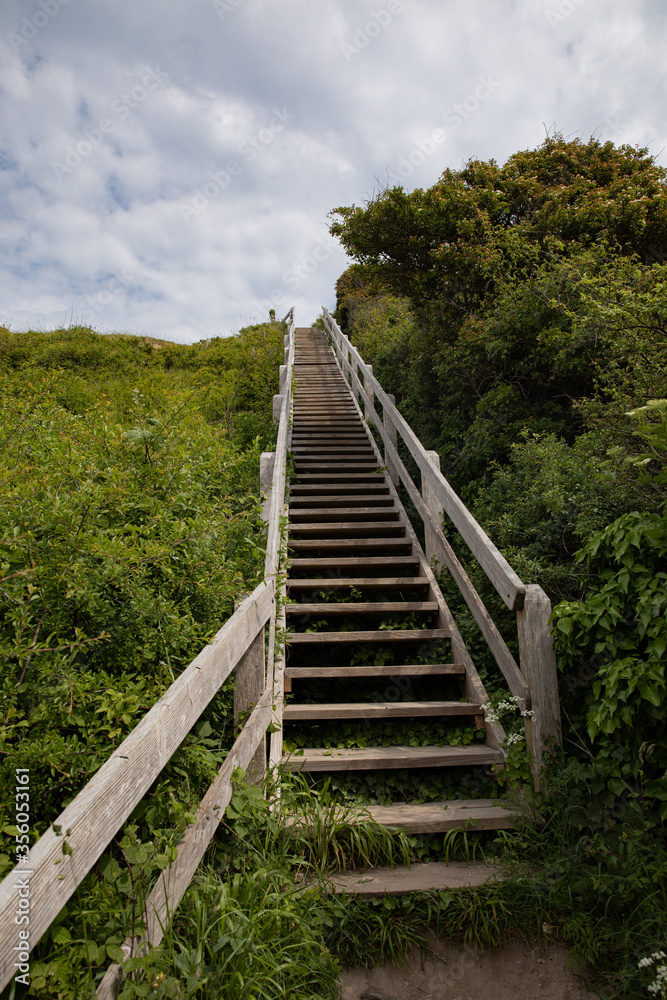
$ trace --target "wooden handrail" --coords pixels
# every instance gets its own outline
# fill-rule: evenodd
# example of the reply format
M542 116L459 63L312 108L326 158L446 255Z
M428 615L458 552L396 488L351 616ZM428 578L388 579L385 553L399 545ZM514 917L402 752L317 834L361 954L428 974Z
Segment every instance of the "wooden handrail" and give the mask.
M162 874L147 901L150 944L161 940L164 921L176 908L232 795L232 770L247 766L274 716L273 654L275 649L276 587L280 559L281 521L285 512L285 475L294 349L293 308L287 315L287 370L283 385L273 482L268 504L268 532L264 579L217 632L215 639L198 654L30 850L27 861L14 867L0 883L0 991L8 984L15 973L17 886L28 884L30 895L30 949L37 943L80 884L229 676L255 642L264 646L264 628L269 623L269 658L265 690L228 754L218 776L202 800L194 823L185 831L175 862ZM97 995L113 997L121 966L111 966ZM125 943L127 955L134 945Z
M427 545L440 563L449 570L511 690L533 713L526 726L526 739L535 786L539 787L542 755L549 740L560 742L560 711L558 697L556 664L549 624L551 602L540 586L524 584L457 495L440 471L437 455L425 449L395 405L393 396L386 393L363 359L324 307L324 320L339 367L348 380L362 417L373 423L383 442L385 463L393 481L403 483L424 523ZM516 612L520 658L519 666L444 534L441 511L446 512L491 582L509 609ZM422 480L421 492L413 481L398 452L397 433L401 436L421 472ZM375 397L382 403L383 417L379 416L374 405Z
M526 587L513 569L462 502L441 472L435 469L429 460L426 450L375 377L356 349L342 332L329 313L324 309L325 324L338 348L339 355L348 352L362 372L366 383L381 402L383 409L395 426L434 493L499 594L510 610L517 610L522 606ZM343 356L341 368L347 370L356 381L355 387L363 391L360 382L349 361Z

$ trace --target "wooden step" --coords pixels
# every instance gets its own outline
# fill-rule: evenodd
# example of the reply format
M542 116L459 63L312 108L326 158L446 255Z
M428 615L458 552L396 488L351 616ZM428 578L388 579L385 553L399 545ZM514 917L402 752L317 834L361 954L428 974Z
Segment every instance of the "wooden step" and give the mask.
M341 677L350 678L411 676L409 677L428 676L441 676L445 675L461 678L465 677L465 667L461 664L447 663L449 664L389 665L340 666L330 667L307 666L299 667L286 667L286 678L299 679L317 678L326 679Z
M401 522L383 521L379 522L367 521L354 521L303 523L290 521L288 528L289 535L308 536L319 539L330 540L337 537L349 538L351 536L378 536L382 538L390 538L401 537L405 535L405 527Z
M295 510L300 513L305 511L316 510L326 512L326 508L330 506L335 514L349 509L350 513L359 509L363 510L366 505L373 504L368 508L377 510L379 515L383 510L392 509L397 513L393 498L388 494L365 493L360 496L339 495L335 494L330 496L312 495L308 493L302 496L292 496L289 503L290 511Z
M520 808L511 805L502 799L474 799L470 800L455 800L418 804L393 804L389 806L368 806L367 811L375 821L385 826L415 834L439 833L452 829L490 830L514 828L520 816Z
M417 556L409 555L405 556L371 556L290 558L288 566L296 570L301 569L309 569L324 571L340 568L370 568L378 566L389 567L419 567L420 563Z
M343 552L352 550L357 551L409 551L413 545L409 539L393 538L350 538L330 539L288 539L288 549L302 552L324 550Z
M335 513L348 520L372 522L378 520L388 521L397 520L400 512L394 507L359 507L341 507L335 509ZM290 503L290 524L298 524L302 522L312 522L323 523L330 522L334 511L323 508L293 508Z
M333 472L326 476L321 473L303 473L298 476L299 484L306 485L324 483L329 483L333 486L342 484L348 481L355 484L367 483L375 485L384 475L379 465L376 472L353 472L347 473Z
M318 632L291 632L286 637L286 641L290 646L328 643L364 643L369 642L384 643L445 640L450 638L450 633L443 629L398 629L396 630L379 630L336 632L332 631Z
M366 589L380 590L385 589L416 588L426 589L430 586L426 577L399 577L377 578L350 577L325 580L311 579L288 579L287 584L288 593L295 591L334 591L351 587L361 590Z
M310 462L299 460L294 460L295 473L300 481L305 476L328 473L347 467L352 471L344 475L358 475L364 473L374 473L379 468L374 458L356 461L352 460L346 460L338 462L334 462L327 459L317 459ZM339 471L337 475L343 475Z
M341 874L337 873L329 877L329 883L336 894L348 893L368 898L375 898L387 895L398 896L414 892L439 891L479 887L489 882L503 879L499 866L486 863L458 862L427 862L393 868L373 868L363 872Z
M434 614L438 612L438 602L378 602L350 602L292 603L287 605L285 609L287 616L299 616L307 614L318 615L346 615L418 612Z
M483 714L480 706L471 703L452 701L417 701L411 702L330 703L326 704L300 704L291 702L283 707L283 717L285 721L303 720L310 721L329 719L385 719L390 718L479 716Z
M348 496L359 496L363 498L384 490L384 495L389 496L389 489L384 482L376 481L372 483L342 483L330 484L318 483L290 484L290 501L301 498L308 499L312 496L316 496L320 499L338 498L343 499Z
M282 763L291 770L304 770L310 772L321 772L396 769L467 766L483 766L503 763L504 758L502 752L482 745L463 747L382 747L341 749L309 748L300 753L284 755Z

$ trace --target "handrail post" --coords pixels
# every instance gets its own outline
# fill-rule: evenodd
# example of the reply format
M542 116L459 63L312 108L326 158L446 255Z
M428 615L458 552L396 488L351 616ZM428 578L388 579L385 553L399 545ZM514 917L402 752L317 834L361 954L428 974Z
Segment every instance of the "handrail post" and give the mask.
M258 702L265 690L266 676L265 651L265 636L262 628L241 659L235 671L234 708L234 725L237 732L244 724L245 718ZM260 784L266 770L266 734L265 732L246 770L246 779L249 784Z
M370 411L374 404L374 393L369 375L372 376L373 370L372 365L366 365L366 371L364 374L364 391L365 391L369 401L365 403L365 416L367 420L370 418Z
M383 407L383 424L389 440L395 450L397 450L397 430L385 407ZM385 447L385 466L393 484L398 490L400 487L400 476L398 470L389 457L387 449ZM395 405L395 395L387 393L387 397L391 403Z
M561 744L561 722L556 659L549 624L552 603L540 585L527 585L523 608L517 611L517 620L520 660L520 667L530 690L532 716L526 718L526 742L531 761L531 769L535 790L539 791L542 766L542 758L548 743L553 740Z
M273 397L273 410L272 408L274 426L278 426L280 422L281 413L283 401L283 394L275 394Z
M259 471L260 489L260 495L263 501L260 518L267 524L269 520L270 504L270 495L273 478L275 461L275 452L263 452L260 456L260 467Z
M436 524L442 525L444 507L437 498L428 481L427 477L422 474L421 480L422 484L422 494L424 501ZM429 564L439 550L433 531L428 522L424 519L425 545L425 553ZM440 456L435 450L425 451L429 462L440 472Z

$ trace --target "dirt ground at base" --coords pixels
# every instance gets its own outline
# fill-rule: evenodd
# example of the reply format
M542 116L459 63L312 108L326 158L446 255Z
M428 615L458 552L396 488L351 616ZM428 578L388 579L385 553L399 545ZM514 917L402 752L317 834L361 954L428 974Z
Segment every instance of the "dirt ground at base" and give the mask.
M397 967L389 963L374 969L346 969L341 976L341 1000L600 1000L599 994L588 992L575 973L568 968L568 949L555 944L541 945L511 944L504 948L486 951L460 947L443 938L433 938L432 945L436 958L422 962L419 954L415 953L408 967Z

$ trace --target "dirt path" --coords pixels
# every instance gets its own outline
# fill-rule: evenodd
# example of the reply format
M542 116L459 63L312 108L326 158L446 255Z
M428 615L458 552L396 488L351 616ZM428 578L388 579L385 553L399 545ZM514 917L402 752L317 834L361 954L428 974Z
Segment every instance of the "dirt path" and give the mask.
M341 978L342 987L341 1000L599 1000L599 995L587 991L577 976L567 968L568 950L555 944L546 946L517 944L491 951L462 949L443 939L434 939L433 948L438 957L433 961L427 961L422 968L419 956L414 957L409 968L398 968L390 964L371 970L355 969L344 972Z

